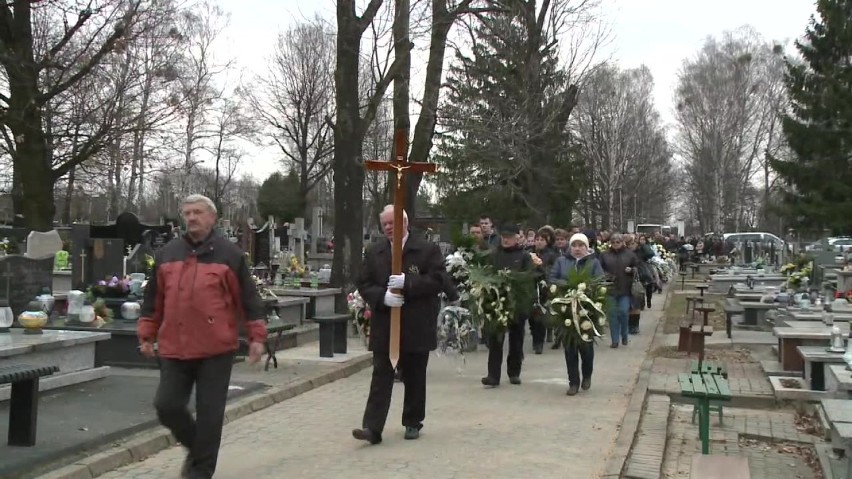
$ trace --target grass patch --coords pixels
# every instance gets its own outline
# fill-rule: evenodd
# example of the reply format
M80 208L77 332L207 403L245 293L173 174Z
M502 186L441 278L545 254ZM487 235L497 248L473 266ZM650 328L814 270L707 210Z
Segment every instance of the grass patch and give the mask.
M663 331L666 334L678 333L680 321L685 317L687 300L685 299L691 295L677 294L670 294L669 303L664 312L665 321ZM711 294L705 293L705 304L715 307L716 311L708 315L708 324L714 328L714 331L724 331L726 324L726 317L723 308L724 295L718 294ZM696 313L695 318L700 321L701 315Z

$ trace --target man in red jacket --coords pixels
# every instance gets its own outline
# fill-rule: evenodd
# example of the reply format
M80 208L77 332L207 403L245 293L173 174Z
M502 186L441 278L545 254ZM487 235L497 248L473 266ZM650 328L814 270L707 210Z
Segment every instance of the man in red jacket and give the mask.
M265 310L250 274L245 255L239 248L213 229L217 219L216 207L210 199L201 195L191 195L182 202L181 213L188 231L183 237L172 240L157 252L155 267L146 287L142 314L137 324L141 352L148 357L160 356L160 381L154 403L160 422L167 427L188 451L180 477L192 479L211 479L216 467L232 364L239 344L238 322L244 321L249 340L249 362L258 362L263 352L266 339ZM188 412L187 405L194 385L196 390L196 419Z

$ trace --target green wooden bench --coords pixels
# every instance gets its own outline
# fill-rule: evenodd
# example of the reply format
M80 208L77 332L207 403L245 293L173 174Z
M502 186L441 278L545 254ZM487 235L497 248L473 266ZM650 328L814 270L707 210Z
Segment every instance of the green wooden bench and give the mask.
M725 365L723 364L710 361L699 361L692 361L690 367L690 374L710 374L720 376L726 380L729 376ZM723 424L723 405L718 401L710 401L708 408L710 413L718 413L719 421L720 425ZM694 424L698 415L699 411L698 403L696 401L692 415L692 423Z
M731 401L731 395L727 380L722 374L695 372L679 374L678 379L681 389L681 395L685 397L694 398L696 402L697 413L699 421L699 437L702 443L702 454L709 454L709 437L711 401ZM706 363L700 363L697 367L699 371L703 371ZM720 417L721 421L721 408L719 408ZM696 414L694 409L693 419Z

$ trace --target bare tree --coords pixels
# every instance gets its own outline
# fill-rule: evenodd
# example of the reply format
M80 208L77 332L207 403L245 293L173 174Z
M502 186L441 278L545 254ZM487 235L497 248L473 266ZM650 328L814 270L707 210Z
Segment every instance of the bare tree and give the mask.
M754 198L751 182L764 161L770 133L776 128L778 102L770 93L770 85L776 80L767 65L777 60L772 47L750 28L744 28L737 31L725 33L720 41L710 38L695 58L686 61L680 74L676 93L677 145L682 157L687 180L684 186L692 193L692 207L703 231L735 231L750 225L745 214L759 206L750 200Z
M260 88L243 88L253 109L266 126L272 139L284 156L283 162L287 168L295 170L299 177L300 193L304 199L331 170L331 156L333 152L333 137L330 123L326 120L332 116L334 108L334 68L335 48L333 36L322 19L318 17L309 22L297 24L279 36L268 72L256 81ZM305 218L312 218L310 211L311 205L306 201Z
M208 141L214 139L216 134L212 119L216 107L215 103L222 98L222 86L216 82L218 76L230 68L233 62L229 60L217 60L214 51L214 44L228 23L228 16L210 0L204 0L197 9L184 10L181 15L181 30L186 32L186 46L182 64L179 69L179 79L182 97L177 107L183 123L180 137L182 178L190 178L195 167L205 160L198 154L206 149ZM185 182L179 188L181 196L188 193Z
M207 147L207 151L213 158L212 174L213 174L212 184L208 189L208 193L220 211L223 209L223 199L227 197L236 172L244 153L238 145L238 141L244 139L250 139L254 137L255 126L238 101L223 99L218 102L218 106L213 119L212 138ZM233 95L236 99L239 95Z
M60 164L54 165L50 146L51 140L44 128L44 111L47 104L83 79L115 50L126 46L127 38L134 35L142 1L104 1L91 2L88 7L76 11L56 2L39 3L19 1L0 5L0 21L5 27L0 30L0 63L4 67L8 83L8 93L0 94L4 140L13 162L13 201L17 222L38 230L51 229L55 208L55 183L73 167L81 163L103 147L102 141L110 130L96 131L83 142L78 151ZM62 35L39 38L33 28L34 16L45 15L58 19L63 26Z
M647 66L625 71L613 65L605 65L596 69L584 83L573 124L581 157L585 160L589 179L581 201L581 207L587 224L598 224L604 227L616 226L622 230L625 226L625 204L629 216L637 220L644 217L648 220L665 221L667 214L666 187L665 183L671 172L671 156L659 116L654 106L652 94L653 79Z

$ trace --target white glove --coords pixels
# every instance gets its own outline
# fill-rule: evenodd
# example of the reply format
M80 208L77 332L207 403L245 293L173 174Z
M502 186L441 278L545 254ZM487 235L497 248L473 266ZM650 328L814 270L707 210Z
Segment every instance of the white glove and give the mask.
M388 289L403 289L405 282L405 275L403 272L402 274L389 276L388 285L387 284Z
M404 303L404 299L402 295L393 293L389 290L385 292L384 300L384 304L389 307L393 308L394 307L402 307Z

